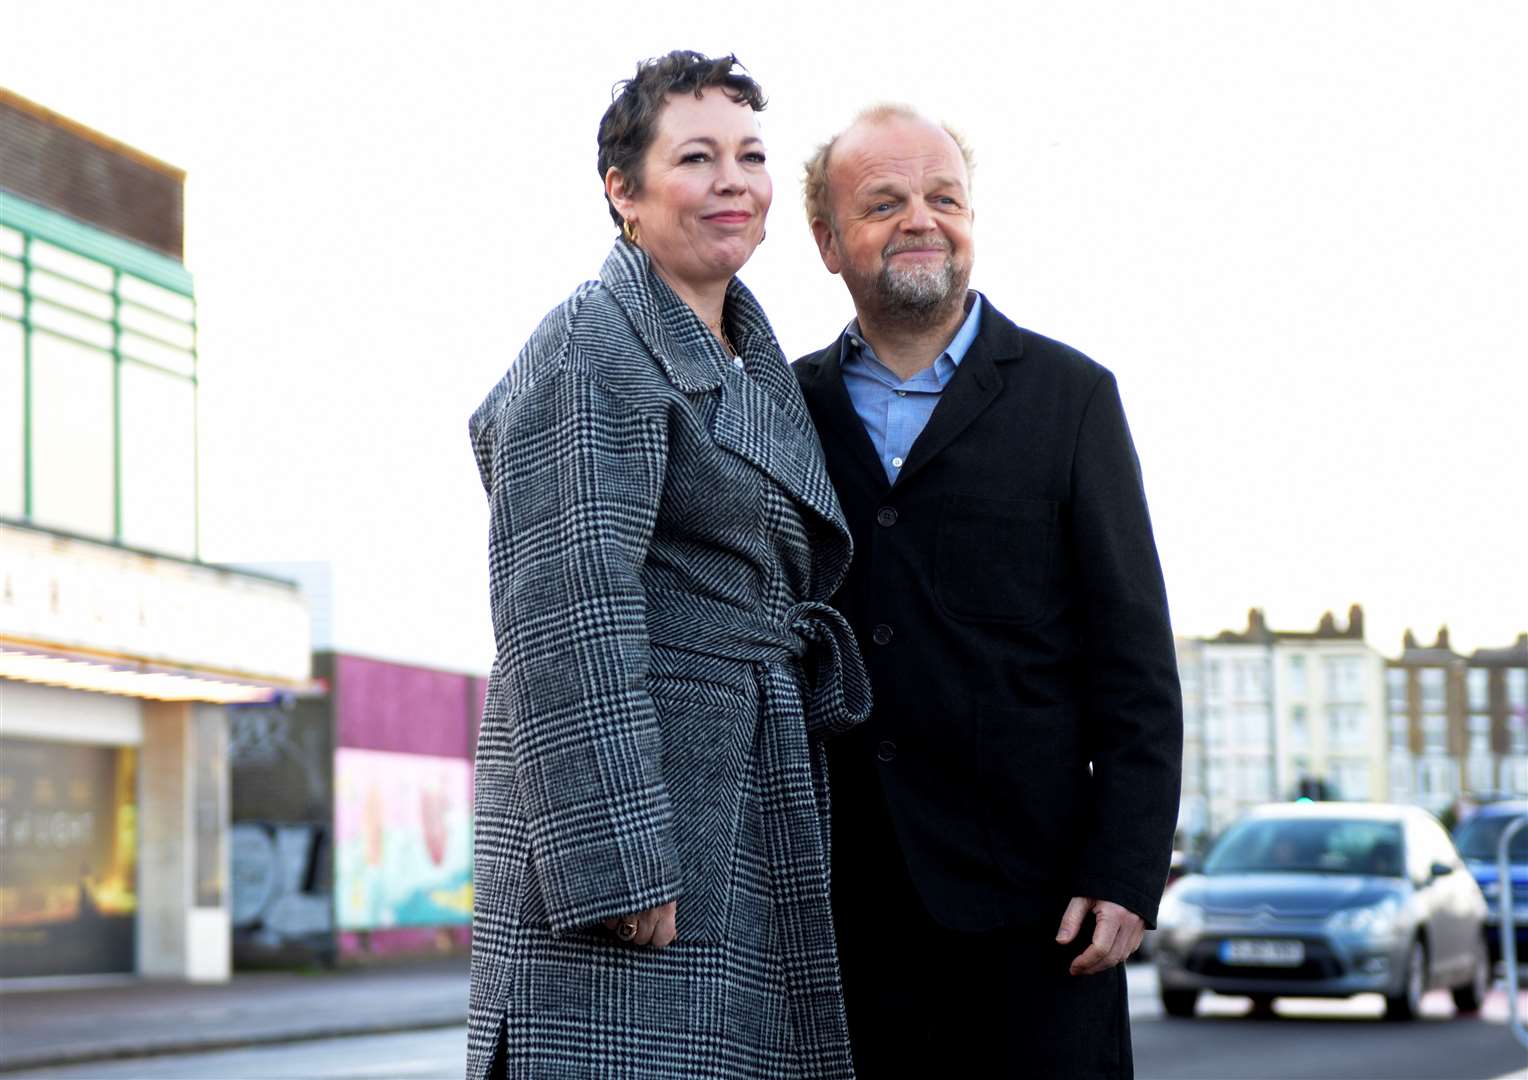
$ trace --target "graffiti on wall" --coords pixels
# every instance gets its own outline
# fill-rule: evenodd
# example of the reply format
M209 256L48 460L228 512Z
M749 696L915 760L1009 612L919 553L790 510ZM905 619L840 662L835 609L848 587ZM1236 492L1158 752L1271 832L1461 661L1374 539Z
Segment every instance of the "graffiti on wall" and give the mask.
M464 924L470 921L472 902L471 867L470 766L466 759L343 748L335 753L336 895L339 927L344 930L366 930L392 927Z
M273 948L289 944L304 944L326 949L333 926L331 896L325 885L324 860L329 852L325 828L317 825L258 822L239 822L229 832L232 857L231 919L235 935L247 943Z

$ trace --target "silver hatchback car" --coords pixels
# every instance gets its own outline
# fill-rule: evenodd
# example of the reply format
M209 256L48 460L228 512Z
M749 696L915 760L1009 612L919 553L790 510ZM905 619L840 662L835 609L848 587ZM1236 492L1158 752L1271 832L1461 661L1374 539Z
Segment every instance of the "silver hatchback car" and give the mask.
M1182 877L1169 888L1160 907L1154 949L1164 1009L1170 1016L1191 1017L1201 990L1252 997L1255 1010L1267 1010L1278 996L1343 997L1373 991L1385 996L1387 1018L1400 1020L1415 1017L1423 992L1436 986L1449 988L1461 1013L1480 1009L1492 974L1483 930L1487 902L1438 820L1419 808L1396 805L1341 803L1297 803L1260 806L1228 829L1212 849L1201 872Z

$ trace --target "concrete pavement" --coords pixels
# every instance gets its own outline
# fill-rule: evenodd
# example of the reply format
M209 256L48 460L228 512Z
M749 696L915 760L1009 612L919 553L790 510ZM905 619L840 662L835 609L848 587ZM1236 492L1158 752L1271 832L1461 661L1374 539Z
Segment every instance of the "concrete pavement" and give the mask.
M278 972L240 973L228 984L212 985L143 981L96 988L11 991L0 993L0 1072L117 1058L233 1048L256 1044L417 1030L463 1024L467 1014L467 957L463 956L412 964L308 973Z

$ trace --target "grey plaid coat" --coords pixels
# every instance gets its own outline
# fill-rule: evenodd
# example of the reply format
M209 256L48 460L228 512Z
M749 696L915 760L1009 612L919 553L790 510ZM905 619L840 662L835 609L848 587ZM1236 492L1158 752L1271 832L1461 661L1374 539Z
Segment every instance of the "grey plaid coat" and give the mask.
M467 1077L482 1078L502 1037L509 1077L846 1077L852 1075L828 896L826 779L821 737L856 724L869 712L868 684L851 631L826 601L844 576L852 545L799 390L756 300L734 279L726 300L728 325L744 363L734 366L696 315L653 273L645 254L618 241L600 273L545 319L507 374L472 417L470 431L490 505L490 597L497 650L476 753L475 904ZM618 944L601 922L677 898L677 942L661 951Z

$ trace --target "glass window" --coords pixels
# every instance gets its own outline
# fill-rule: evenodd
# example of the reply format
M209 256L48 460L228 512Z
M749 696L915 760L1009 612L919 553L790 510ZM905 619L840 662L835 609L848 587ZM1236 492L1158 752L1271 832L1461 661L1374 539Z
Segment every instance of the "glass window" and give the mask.
M1292 742L1299 746L1309 745L1310 737L1307 708L1301 704L1293 707L1291 713L1290 734Z
M1423 707L1428 710L1439 711L1443 710L1445 706L1444 671L1439 668L1427 668L1420 671Z
M1471 710L1487 711L1489 707L1489 692L1490 670L1483 668L1473 668L1468 671L1467 680L1469 704Z
M1220 697L1222 690L1222 674L1223 670L1221 662L1217 660L1209 662L1206 668L1206 698L1213 699Z
M1288 670L1291 695L1299 697L1305 697L1308 691L1305 656L1301 655L1294 655L1290 657Z
M39 333L32 335L33 415L33 474L34 520L81 534L110 539L114 533L114 464L113 361L109 354Z
M113 284L113 270L105 265L73 254L43 241L34 238L30 247L30 257L34 266L75 279L84 285L99 290L110 292Z
M1429 715L1423 717L1422 729L1423 737L1423 747L1425 751L1443 752L1446 748L1446 718L1440 715Z
M1391 715L1390 724L1391 748L1399 750L1405 750L1409 748L1409 734L1410 728L1409 719L1403 715Z
M1389 668L1386 673L1389 703L1392 711L1406 711L1409 705L1408 696L1408 671L1403 668Z
M0 319L0 515L20 519L24 514L24 379L23 354L24 340L21 325Z
M1509 708L1521 712L1528 708L1528 669L1522 668L1511 668L1506 671L1505 676L1507 701Z
M1244 873L1352 873L1399 877L1404 871L1402 832L1398 824L1384 821L1294 818L1290 819L1250 819L1232 827L1215 846L1205 862L1205 872L1210 875Z
M123 541L130 544L189 557L195 550L195 439L193 390L190 382L127 362L122 368L122 481Z

